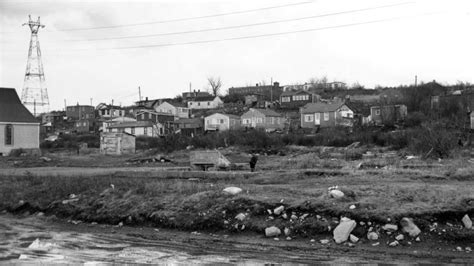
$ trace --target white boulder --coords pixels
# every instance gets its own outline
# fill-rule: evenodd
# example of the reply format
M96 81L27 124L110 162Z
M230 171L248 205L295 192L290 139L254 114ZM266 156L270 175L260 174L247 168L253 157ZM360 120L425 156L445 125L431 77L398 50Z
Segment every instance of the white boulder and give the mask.
M472 221L468 215L466 214L462 219L462 221L466 229L471 229L472 227Z
M277 227L276 226L272 226L270 227L269 227L265 229L265 233L266 237L272 237L279 236L281 234L281 230Z
M344 242L348 240L349 236L354 228L356 227L356 223L354 220L346 219L341 219L341 220L337 227L334 229L333 234L334 239L337 244L343 243Z
M421 232L421 231L413 221L413 219L405 217L400 221L400 222L403 232L407 233L412 237L417 237Z
M224 189L223 188L223 192L231 195L235 195L241 193L242 191L242 189L237 187L228 187Z

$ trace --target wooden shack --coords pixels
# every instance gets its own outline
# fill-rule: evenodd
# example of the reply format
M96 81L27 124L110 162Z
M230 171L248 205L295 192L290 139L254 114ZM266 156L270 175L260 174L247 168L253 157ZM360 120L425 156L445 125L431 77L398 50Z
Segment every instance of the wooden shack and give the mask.
M100 153L106 155L114 155L131 154L135 154L135 136L124 132L120 133L112 132L102 132L100 139Z

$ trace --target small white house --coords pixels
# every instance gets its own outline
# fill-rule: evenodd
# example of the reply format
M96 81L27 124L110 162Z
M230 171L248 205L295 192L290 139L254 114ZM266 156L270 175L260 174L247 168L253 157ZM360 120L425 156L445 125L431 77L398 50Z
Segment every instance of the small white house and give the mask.
M0 155L9 155L12 150L17 149L22 149L23 151L28 153L39 154L40 123L21 102L14 88L0 88Z
M131 154L135 153L136 140L134 135L129 134L125 133L116 133L102 132L100 138L100 153L106 155L114 155Z
M147 121L139 121L135 122L128 122L111 125L108 128L108 132L111 133L127 133L136 136L145 136L154 137L159 136L159 130L158 125L151 123L153 122Z
M136 122L137 120L133 118L127 117L118 117L111 119L107 120L102 123L102 129L101 127L102 132L108 132L108 127L112 125L128 122Z
M205 131L215 131L213 130L223 131L231 129L237 129L241 127L241 122L240 117L236 115L216 113L209 116L205 117L205 121L204 128L205 126Z
M224 103L223 102L220 98L219 96L208 96L206 97L197 97L188 101L188 108L191 109L213 109L221 107Z
M178 103L174 103L165 101L159 105L155 107L155 111L159 113L167 113L172 114L177 118L189 118L189 110L185 104Z

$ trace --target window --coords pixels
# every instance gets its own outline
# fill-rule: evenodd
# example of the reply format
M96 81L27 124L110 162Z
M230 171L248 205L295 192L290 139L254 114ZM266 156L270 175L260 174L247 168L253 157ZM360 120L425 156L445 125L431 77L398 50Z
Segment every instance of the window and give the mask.
M207 105L210 106L210 102L207 102Z
M309 114L308 115L304 115L304 121L307 122L313 122L313 115Z
M198 102L198 106L200 106L200 102Z
M262 118L257 118L256 122L258 123L262 123L263 119L262 121Z
M7 124L5 127L5 145L13 145L13 125L11 124Z
M224 119L220 119L220 124L224 124Z
M144 135L148 135L148 128L146 127L144 127Z
M328 121L329 119L329 112L324 112L324 121Z
M380 109L375 109L375 113L376 115L380 115Z

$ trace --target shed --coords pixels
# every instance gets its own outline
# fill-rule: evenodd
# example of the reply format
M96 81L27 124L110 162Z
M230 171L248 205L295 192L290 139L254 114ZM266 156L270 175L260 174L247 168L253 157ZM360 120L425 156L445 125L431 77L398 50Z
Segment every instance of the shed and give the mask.
M106 155L114 155L131 154L135 154L135 136L124 132L117 133L113 132L102 132L100 139L100 153Z

